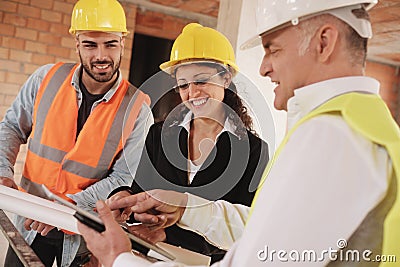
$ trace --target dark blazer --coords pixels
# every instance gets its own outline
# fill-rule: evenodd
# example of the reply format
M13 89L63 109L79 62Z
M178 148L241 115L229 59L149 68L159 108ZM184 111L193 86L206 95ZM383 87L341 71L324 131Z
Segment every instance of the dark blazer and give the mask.
M223 132L219 137L216 144L208 157L194 177L192 183L188 182L187 160L188 152L188 132L183 127L175 125L171 126L160 122L151 126L145 142L145 147L131 188L134 193L145 191L157 188L182 192L188 192L210 200L216 200L221 199L230 202L250 206L262 174L268 161L268 144L248 131L246 136L241 139L229 132ZM185 230L175 225L166 229L167 241L168 243L211 256L213 262L222 259L225 252L211 245L201 236L193 232Z

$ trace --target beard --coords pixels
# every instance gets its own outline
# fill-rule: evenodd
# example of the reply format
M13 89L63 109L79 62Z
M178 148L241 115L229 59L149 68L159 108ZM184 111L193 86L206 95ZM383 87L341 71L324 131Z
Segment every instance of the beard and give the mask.
M114 61L100 61L90 62L90 66L88 63L84 62L79 52L79 57L84 70L92 79L98 82L108 82L114 77L115 73L117 73L119 69L122 57L121 53L120 56L118 60L115 65ZM94 65L95 64L108 64L112 67L111 71L100 73L93 71Z

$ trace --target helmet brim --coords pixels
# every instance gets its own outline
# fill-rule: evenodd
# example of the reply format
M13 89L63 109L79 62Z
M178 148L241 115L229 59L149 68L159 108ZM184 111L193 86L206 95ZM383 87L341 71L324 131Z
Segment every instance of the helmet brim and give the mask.
M229 70L230 66L235 73L239 71L239 67L233 62L228 62L228 64L221 63L218 59L210 58L190 58L192 59L182 60L176 60L168 61L163 63L159 66L161 70L172 76L173 76L176 69L178 67L185 65L205 62L218 64Z
M257 46L261 44L261 36L257 35L252 37L240 45L240 50L246 50Z

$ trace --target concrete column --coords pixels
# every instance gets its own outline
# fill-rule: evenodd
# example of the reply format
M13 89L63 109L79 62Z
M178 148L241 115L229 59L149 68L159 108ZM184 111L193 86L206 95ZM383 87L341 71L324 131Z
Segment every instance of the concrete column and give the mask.
M237 63L240 69L240 75L236 75L237 85L239 82L238 91L241 96L246 102L247 106L252 113L256 130L261 138L267 141L270 147L270 156L275 151L276 145L280 143L286 131L286 112L278 111L273 107L274 94L273 92L274 86L268 78L261 77L259 73L259 68L263 55L263 50L261 45L247 50L241 50L240 45L249 38L256 35L256 22L255 13L257 1L253 0L220 0L220 6L217 25L217 29L226 35L233 45L235 50ZM251 82L252 85L247 84Z
M223 33L230 41L235 51L237 47L237 39L239 27L240 17L242 6L242 0L220 0L220 4L219 9L217 25L217 30Z

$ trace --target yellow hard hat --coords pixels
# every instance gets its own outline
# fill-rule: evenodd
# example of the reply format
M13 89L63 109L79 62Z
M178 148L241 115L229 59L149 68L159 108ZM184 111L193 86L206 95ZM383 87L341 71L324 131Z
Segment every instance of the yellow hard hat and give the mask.
M197 23L190 23L184 27L181 34L178 36L173 45L170 56L170 61L165 62L160 65L160 68L167 73L171 74L174 68L172 67L181 63L189 61L209 60L217 62L226 66L226 67L231 66L235 71L240 71L235 61L235 56L233 48L228 39L221 33L214 29L208 27L204 27Z
M71 18L71 26L69 30L70 34L75 34L79 31L93 31L116 32L121 32L125 37L128 33L126 26L126 19L124 11L121 5L118 1L114 0L80 0L75 4Z

